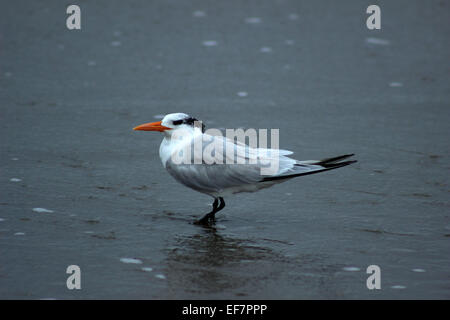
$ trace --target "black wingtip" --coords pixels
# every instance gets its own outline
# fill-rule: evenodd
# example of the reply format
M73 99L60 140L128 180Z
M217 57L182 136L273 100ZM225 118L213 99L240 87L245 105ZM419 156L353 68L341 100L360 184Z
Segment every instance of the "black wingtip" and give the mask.
M351 160L342 162L335 163L331 163L319 164L322 166L327 169L332 169L341 167L349 165L357 162L357 160Z
M323 160L319 163L313 165L319 165L323 167L324 169L315 170L301 173L288 175L271 177L267 177L261 180L262 182L265 181L272 181L277 180L288 179L301 176L309 175L318 173L331 170L350 165L357 162L357 160L352 160L341 162L337 162L336 164L336 161L344 159L354 155L355 154L350 154L337 157L336 157Z
M337 162L348 158L354 156L354 153L350 154L347 154L335 157L323 159L318 162L317 165L321 165L323 166L329 164L335 163Z

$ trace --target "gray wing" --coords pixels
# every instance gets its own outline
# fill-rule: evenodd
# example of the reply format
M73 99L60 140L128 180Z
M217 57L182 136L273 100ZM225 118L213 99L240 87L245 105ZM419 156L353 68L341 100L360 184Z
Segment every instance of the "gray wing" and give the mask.
M209 136L205 134L195 138L183 146L185 152L190 149L190 163L175 164L170 158L166 164L166 168L173 177L183 184L198 191L206 193L217 192L230 188L248 185L261 185L262 182L278 183L294 177L326 171L350 164L356 161L339 162L342 160L353 155L347 155L321 160L298 161L286 156L293 153L287 150L251 148L244 144L236 143L222 136ZM209 140L209 144L202 144L202 153L193 151L195 139Z
M263 178L260 174L258 166L252 165L241 165L219 164L206 165L204 164L174 164L170 159L165 167L171 175L178 181L191 188L198 191L207 193L214 192L218 192L225 189L242 185L259 183Z
M274 176L289 172L294 166L296 161L285 156L292 153L290 151L269 149L251 148L244 144L234 142L222 136L212 136L203 134L174 150L175 153L184 152L190 152L190 163L175 163L171 157L166 163L166 168L171 175L178 181L185 185L201 192L217 192L229 188L239 186L256 184L262 181L264 177L270 176ZM195 152L194 148L194 144L200 141L197 139L202 139L202 152ZM266 172L272 172L268 176ZM274 170L268 170L269 167Z

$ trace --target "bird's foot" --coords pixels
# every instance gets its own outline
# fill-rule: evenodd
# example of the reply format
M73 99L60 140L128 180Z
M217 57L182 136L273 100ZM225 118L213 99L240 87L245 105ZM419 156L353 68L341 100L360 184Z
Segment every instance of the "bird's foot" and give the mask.
M202 218L198 220L197 220L193 223L197 225L209 226L213 225L215 222L215 216L212 214L207 214Z

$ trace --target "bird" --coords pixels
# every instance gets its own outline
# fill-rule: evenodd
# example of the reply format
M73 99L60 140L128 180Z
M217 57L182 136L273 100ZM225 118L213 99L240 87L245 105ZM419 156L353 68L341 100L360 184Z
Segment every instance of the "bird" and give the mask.
M289 157L293 152L288 150L278 149L256 148L223 136L219 134L209 134L202 122L184 113L171 113L164 116L161 121L146 123L136 126L132 130L141 131L154 131L163 133L163 138L159 150L159 155L163 166L173 178L182 184L190 188L213 197L212 210L193 223L209 226L215 223L215 214L225 207L224 197L241 192L254 192L289 180L293 178L327 171L343 167L357 162L357 160L345 160L355 155L353 153L319 160L312 160L300 161ZM263 171L273 164L275 169L269 173ZM215 151L206 153L207 148Z

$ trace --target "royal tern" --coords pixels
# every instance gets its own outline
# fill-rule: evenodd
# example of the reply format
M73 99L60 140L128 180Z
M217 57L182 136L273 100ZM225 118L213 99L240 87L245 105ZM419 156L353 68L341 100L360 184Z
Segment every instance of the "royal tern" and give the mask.
M214 221L216 213L226 207L223 197L240 192L253 192L286 181L295 177L317 173L342 167L356 162L356 160L342 161L354 155L350 154L319 160L299 161L288 157L292 152L287 150L254 148L219 135L211 135L205 132L203 125L198 125L198 120L184 113L173 113L167 115L160 121L139 125L133 130L154 131L162 132L164 137L159 150L160 160L171 176L184 185L214 198L212 211L208 213L195 223L207 225ZM263 169L276 163L276 170L270 174L262 174ZM205 152L206 148L210 148L215 147L214 151ZM200 153L195 150L197 145L201 146ZM204 145L205 140L208 144Z

